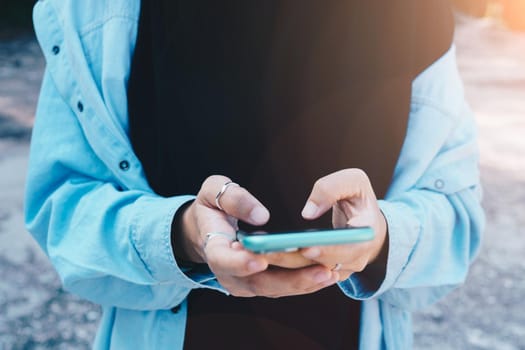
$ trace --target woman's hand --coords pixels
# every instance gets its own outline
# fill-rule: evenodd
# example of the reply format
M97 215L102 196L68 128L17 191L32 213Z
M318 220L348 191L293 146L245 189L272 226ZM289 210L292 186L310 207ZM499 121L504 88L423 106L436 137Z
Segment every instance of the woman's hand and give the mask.
M352 273L363 271L367 265L374 261L382 250L386 248L385 244L387 233L387 226L386 221L378 205L376 197L366 173L359 169L346 169L331 174L318 180L315 184L301 215L306 219L316 219L332 207L332 216L333 226L337 228L346 227L357 227L370 226L374 229L375 237L372 241L342 245L321 247L302 248L301 252L304 257L315 261L330 268L339 270L341 280L347 279Z
M207 264L223 287L236 296L259 296L276 297L311 293L335 283L339 278L339 274L324 266L318 264L296 269L268 268L271 260L266 255L253 253L244 249L240 243L233 241L237 228L237 221L241 220L254 225L263 225L269 220L269 212L260 202L245 189L239 186L229 186L219 198L221 210L216 206L216 197L223 185L230 180L226 177L214 175L205 180L195 200L184 212L182 218L182 230L178 234L175 250L178 256L190 261ZM285 257L281 257L281 261L285 266L291 263ZM219 233L211 236L207 233ZM301 261L307 260L301 257Z

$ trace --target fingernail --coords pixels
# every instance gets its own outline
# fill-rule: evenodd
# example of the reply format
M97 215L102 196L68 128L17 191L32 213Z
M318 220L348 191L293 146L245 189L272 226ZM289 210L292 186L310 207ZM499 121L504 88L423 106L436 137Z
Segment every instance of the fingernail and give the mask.
M319 256L321 252L319 248L309 248L302 253L303 256L309 259L313 259Z
M331 274L330 271L323 271L319 272L314 275L314 279L317 283L321 283L327 281L331 278Z
M317 213L318 209L317 205L310 201L308 201L303 209L302 214L302 216L306 218L310 218L315 217L316 213Z
M269 216L269 215L268 211L258 206L251 211L250 215L250 219L251 219L253 223L259 224L263 224L264 223L268 220Z

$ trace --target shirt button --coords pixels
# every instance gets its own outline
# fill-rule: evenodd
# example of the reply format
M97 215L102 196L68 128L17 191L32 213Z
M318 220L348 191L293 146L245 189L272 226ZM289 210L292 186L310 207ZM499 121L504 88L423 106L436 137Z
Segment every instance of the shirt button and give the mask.
M77 104L77 108L79 112L83 112L84 108L83 104L80 100Z
M54 47L53 45L52 52L54 55L58 55L60 52L60 47L57 45L55 45Z
M119 168L124 171L125 171L129 170L130 166L129 162L126 160L124 160L119 163Z
M444 181L440 179L439 179L435 181L435 184L434 184L437 189L443 189L445 185Z

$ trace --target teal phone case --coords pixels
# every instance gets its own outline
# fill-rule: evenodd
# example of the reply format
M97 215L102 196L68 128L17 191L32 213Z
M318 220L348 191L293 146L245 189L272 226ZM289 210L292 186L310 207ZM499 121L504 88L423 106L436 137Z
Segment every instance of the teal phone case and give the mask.
M280 251L292 251L305 247L316 246L335 245L362 242L372 240L375 236L372 227L363 227L359 228L349 228L288 232L253 234L246 233L242 231L237 231L237 238L245 248L253 252L262 253Z

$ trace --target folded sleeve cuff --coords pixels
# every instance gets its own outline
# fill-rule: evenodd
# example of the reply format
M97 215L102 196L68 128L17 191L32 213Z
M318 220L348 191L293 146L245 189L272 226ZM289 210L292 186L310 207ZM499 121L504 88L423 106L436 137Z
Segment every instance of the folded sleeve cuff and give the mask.
M387 222L388 228L389 250L388 254L385 278L377 289L371 289L366 277L365 273L355 273L348 279L339 283L341 290L349 297L360 300L364 300L376 297L380 295L392 287L405 267L417 242L420 226L419 222L408 205L401 202L391 202L380 199L379 204Z
M180 196L167 198L152 196L143 196L135 202L136 211L132 222L131 238L133 245L145 266L155 281L161 284L174 284L178 287L191 289L207 287L221 290L212 273L185 273L174 258L171 243L171 224L176 211L189 201L193 200L195 196Z

